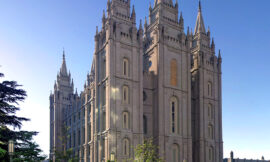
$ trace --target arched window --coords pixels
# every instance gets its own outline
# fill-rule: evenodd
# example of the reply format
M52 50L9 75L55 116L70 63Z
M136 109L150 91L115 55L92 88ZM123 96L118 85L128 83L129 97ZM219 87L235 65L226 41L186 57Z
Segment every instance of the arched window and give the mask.
M208 156L209 161L213 162L214 160L214 151L213 147L209 147L209 151Z
M130 150L129 146L130 147L129 141L126 137L123 141L123 155L125 156L129 156L129 150L130 152L129 148Z
M107 127L106 126L106 112L103 112L102 125L102 130L105 131Z
M209 119L213 119L214 115L214 111L212 105L210 104L208 104L208 117Z
M144 134L147 134L147 118L144 114L143 116L143 128Z
M212 125L208 125L208 137L211 139L213 139L214 135L213 126Z
M129 102L129 88L127 86L123 86L122 99L122 100L124 104L128 104Z
M179 148L177 144L173 144L172 150L173 148L172 153L172 159L173 161L171 162L179 162Z
M208 96L212 96L212 84L209 80L208 85Z
M172 86L177 86L177 76L178 78L177 73L178 73L177 68L177 62L174 58L172 61L171 59L170 66L170 76L171 74L170 78L170 82Z
M175 134L176 133L177 135L178 131L178 103L176 98L174 97L172 97L170 101L170 107L171 111L170 109L171 113L170 117L171 119L171 133Z
M123 115L123 128L125 129L129 129L129 116L128 112L124 112Z
M128 59L124 58L123 61L123 75L125 76L129 76L129 63Z

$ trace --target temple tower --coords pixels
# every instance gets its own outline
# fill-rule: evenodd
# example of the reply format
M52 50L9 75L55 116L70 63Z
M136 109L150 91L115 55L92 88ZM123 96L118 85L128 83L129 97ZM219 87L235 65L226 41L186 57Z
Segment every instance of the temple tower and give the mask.
M221 65L222 61L220 51L217 57L215 51L215 47L214 38L211 43L210 30L206 31L202 14L201 2L199 5L198 14L194 34L192 41L192 46L191 50L192 56L192 67L191 71L192 75L192 122L193 127L192 131L193 137L193 161L206 162L222 162L223 158L223 151L222 128L222 98L221 94L222 90L221 79Z
M149 19L145 21L144 46L144 72L144 94L147 96L144 102L144 112L149 121L148 127L151 132L147 132L146 136L153 136L155 144L159 145L159 154L164 160L173 162L192 161L192 146L191 123L191 93L190 52L191 36L184 33L184 20L182 14L179 14L178 6L178 2L173 3L172 0L156 0L154 6L149 8Z
M142 54L142 37L143 33L142 28L137 29L136 24L136 15L134 6L130 10L130 0L108 0L107 5L107 15L103 12L102 25L101 31L97 29L97 32L95 38L94 71L94 84L95 82L94 94L95 98L93 112L93 132L92 136L93 142L90 142L90 152L93 158L89 161L97 162L110 160L110 155L114 155L120 161L133 157L133 147L142 142L143 138L143 134L142 123L143 119L142 90L143 59Z

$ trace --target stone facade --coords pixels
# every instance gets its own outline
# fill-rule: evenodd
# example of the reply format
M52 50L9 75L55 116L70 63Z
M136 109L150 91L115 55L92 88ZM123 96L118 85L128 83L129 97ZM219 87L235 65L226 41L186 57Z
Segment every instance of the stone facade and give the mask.
M87 76L84 91L79 94L74 91L73 81L67 71L65 58L63 54L63 63L57 78L54 89L54 93L50 95L50 126L51 130L50 139L50 158L54 160L54 152L72 148L75 155L85 162L100 162L110 160L112 154L119 161L124 161L134 157L133 147L142 143L144 139L151 137L159 148L158 153L166 162L222 162L223 158L222 126L221 75L221 55L216 56L214 42L211 38L209 29L206 33L200 4L194 35L189 29L184 33L184 20L181 12L179 18L178 2L174 3L170 0L155 0L154 6L149 6L149 17L143 25L141 21L138 28L136 24L136 15L134 7L130 8L130 0L108 0L107 7L107 13L103 12L102 29L96 31L95 42L95 51L91 71ZM58 140L62 136L67 136L66 140Z

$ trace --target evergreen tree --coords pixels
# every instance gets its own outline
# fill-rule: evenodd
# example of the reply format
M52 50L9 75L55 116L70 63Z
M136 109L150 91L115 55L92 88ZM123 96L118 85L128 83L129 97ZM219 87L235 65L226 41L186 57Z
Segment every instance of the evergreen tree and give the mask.
M5 162L9 161L8 152L7 153L8 147L8 141L12 139L15 143L15 149L14 162L18 161L36 162L44 160L46 157L40 155L41 151L38 146L33 140L33 136L35 136L39 133L36 132L20 131L14 131L9 128L11 127L16 128L20 130L22 125L22 121L30 121L26 118L16 116L16 112L20 110L19 103L25 100L26 95L26 91L20 89L20 85L18 85L16 81L4 81L0 83L0 161ZM0 77L1 79L4 75L0 72Z

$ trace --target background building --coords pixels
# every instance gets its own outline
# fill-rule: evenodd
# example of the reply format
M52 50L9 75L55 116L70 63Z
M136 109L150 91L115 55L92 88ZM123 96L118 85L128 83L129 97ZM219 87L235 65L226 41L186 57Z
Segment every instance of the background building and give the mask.
M245 159L234 158L234 153L232 152L231 151L230 158L226 158L222 161L225 162L270 162L270 160L265 160L263 156L261 159L261 160Z
M50 159L54 159L54 151L74 148L74 154L80 157L81 161L89 162L98 162L110 160L110 155L114 154L118 161L123 161L134 157L133 147L142 143L144 138L153 137L155 143L159 148L158 153L166 162L181 162L185 160L189 162L219 162L223 161L221 78L221 55L216 56L214 40L211 40L210 31L205 29L202 13L201 4L199 4L198 16L194 33L188 29L184 33L184 20L181 13L179 18L178 2L174 3L170 0L156 0L154 6L149 5L149 16L143 25L141 20L138 29L136 25L136 13L134 7L130 8L130 0L107 0L107 11L103 13L102 28L96 31L95 42L95 51L91 71L87 76L84 91L79 94L75 93L71 75L67 73L65 55L63 55L63 62L54 89L54 93L50 95L51 129ZM59 140L63 136L67 136L66 140Z

